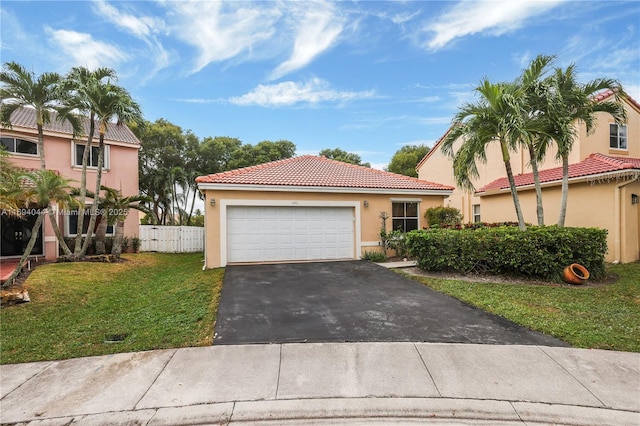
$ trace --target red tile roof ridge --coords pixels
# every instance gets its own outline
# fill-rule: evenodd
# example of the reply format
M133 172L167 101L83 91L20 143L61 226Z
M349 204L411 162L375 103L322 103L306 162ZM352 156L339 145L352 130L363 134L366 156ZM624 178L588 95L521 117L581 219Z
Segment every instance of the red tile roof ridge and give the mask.
M293 157L260 164L256 165L239 168L227 171L220 172L197 177L195 182L206 182L215 178L216 177L225 177L232 176L256 170L262 169L279 164L290 162L293 160L298 159L304 157L313 157L310 155L304 155L302 156Z
M614 157L599 153L592 153L589 157L609 164L613 166L618 167L622 169L635 168L634 164L628 161L630 159L626 157Z

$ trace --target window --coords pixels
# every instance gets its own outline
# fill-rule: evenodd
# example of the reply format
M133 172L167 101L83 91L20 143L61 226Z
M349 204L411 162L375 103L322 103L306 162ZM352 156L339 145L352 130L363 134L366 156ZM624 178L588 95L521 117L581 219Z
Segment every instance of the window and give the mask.
M23 154L34 155L38 155L38 146L36 142L10 137L2 137L1 140L2 147L9 152Z
M627 125L610 124L610 148L615 149L627 149Z
M478 204L476 204L472 206L473 214L473 221L474 223L478 223L481 222L480 205Z
M78 227L78 210L72 210L70 211L66 211L67 224L66 228L67 232L66 233L67 236L73 236L77 235ZM90 206L87 206L84 213L84 217L82 235L86 235L87 233L89 222L91 218ZM114 232L114 227L110 225L107 227L106 234L111 236ZM101 218L99 216L96 222L96 228L98 222Z
M405 232L407 232L418 229L418 202L392 202L392 224L393 230L399 230Z
M74 146L73 165L76 166L81 167L85 148L86 144L75 143ZM91 150L89 154L89 159L87 165L89 167L93 167L97 168L98 164L99 152L99 147L95 146L91 146ZM104 150L104 159L103 168L108 169L109 167L109 156L110 150L108 145L105 145Z

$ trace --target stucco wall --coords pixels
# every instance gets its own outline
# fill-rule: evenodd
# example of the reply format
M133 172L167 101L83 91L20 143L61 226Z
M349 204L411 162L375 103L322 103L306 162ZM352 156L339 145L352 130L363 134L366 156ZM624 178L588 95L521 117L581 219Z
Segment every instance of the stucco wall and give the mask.
M596 227L605 229L609 232L607 238L608 250L606 261L618 260L624 262L631 262L639 259L638 247L639 233L638 205L631 205L631 193L640 194L640 182L635 182L621 189L619 201L620 222L616 221L616 185L621 182L613 181L593 184L588 182L571 184L569 192L565 225L577 227ZM509 191L499 194L482 197L481 208L484 221L492 222L507 221L516 221L516 216L511 195ZM559 186L543 189L543 204L546 225L557 224L559 214L561 191ZM519 198L526 223L537 224L535 190L518 191ZM616 248L616 234L620 240L620 254Z
M384 210L388 215L387 230L391 231L391 211L392 201L419 201L419 227L426 226L424 215L426 209L443 205L443 196L434 195L380 194L361 194L328 192L322 193L316 192L235 191L231 190L219 191L205 190L205 199L206 267L213 268L221 266L221 234L220 212L224 205L223 200L256 200L291 201L290 205L295 206L295 202L315 201L324 202L350 202L359 206L361 235L360 236L360 247L354 247L355 252L362 254L366 251L380 250L379 243L379 234L382 222L379 216ZM212 207L210 201L213 197L216 201L216 205ZM369 207L364 207L366 199Z
M117 145L109 142L110 149L110 169L104 169L101 181L102 185L121 190L124 196L137 195L139 190L138 165L138 147L134 145ZM47 169L58 171L64 178L72 179L71 186L79 186L81 178L81 167L72 167L72 144L69 136L46 134L44 141L45 159ZM45 230L45 258L54 260L57 256L58 244L48 217L44 222ZM16 154L10 154L11 161L18 166L30 169L40 169L40 164L39 156ZM138 215L134 213L129 215L125 223L124 235L130 237L138 236ZM37 142L37 135L29 135L13 130L2 129L1 136L14 137ZM87 172L87 189L95 191L96 170L89 168ZM61 212L59 222L62 231L65 235L65 223L64 212Z

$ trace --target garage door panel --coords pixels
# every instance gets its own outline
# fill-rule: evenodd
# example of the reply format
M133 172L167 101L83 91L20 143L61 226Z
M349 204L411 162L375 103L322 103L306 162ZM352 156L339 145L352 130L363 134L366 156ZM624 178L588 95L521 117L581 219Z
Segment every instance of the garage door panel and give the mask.
M249 262L272 261L303 260L350 259L354 257L354 209L346 207L271 207L229 206L227 212L227 248L228 262Z

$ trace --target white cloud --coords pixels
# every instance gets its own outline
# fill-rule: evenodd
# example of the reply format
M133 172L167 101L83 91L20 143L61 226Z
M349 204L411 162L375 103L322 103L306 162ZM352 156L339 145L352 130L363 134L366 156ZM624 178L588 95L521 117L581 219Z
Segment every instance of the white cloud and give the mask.
M164 28L164 23L160 18L144 16L142 17L137 17L131 14L123 13L113 6L103 0L99 0L94 3L95 8L98 15L108 20L117 26L137 37L144 39Z
M146 57L153 61L155 65L152 70L148 70L146 79L153 77L160 70L166 67L170 64L170 56L157 37L157 34L165 30L165 24L163 20L157 17L143 16L139 17L135 16L131 13L125 13L103 0L94 3L96 14L114 24L114 25L144 42L149 50L142 55L137 55Z
M266 107L271 107L288 106L300 103L304 103L315 104L325 102L338 102L338 103L361 99L370 99L376 97L375 91L347 92L341 92L331 88L328 82L318 78L314 78L304 83L289 81L271 85L258 85L253 91L238 97L229 98L229 102L238 105L254 105Z
M317 1L310 4L305 2L300 4L293 3L292 15L295 28L295 39L293 45L293 50L289 59L279 65L271 74L271 79L275 80L291 72L302 68L310 63L320 54L336 43L344 28L346 19L339 14L334 4L323 1Z
M233 2L225 3L214 1L208 2L175 1L165 3L170 9L169 16L176 19L171 23L170 32L187 44L194 46L198 51L198 55L192 69L194 73L201 70L211 63L230 59L242 54L250 55L257 46L272 38L275 32L274 24L279 20L282 14L277 8L277 3L262 3L260 8L247 2Z
M459 2L431 23L427 24L424 30L434 35L425 43L424 47L433 50L441 49L454 40L458 38L479 33L485 33L496 36L515 30L523 26L525 21L529 18L547 12L560 4L563 0L481 0L472 2L464 1Z
M109 67L113 68L118 64L128 59L128 55L117 47L110 44L95 40L90 34L67 30L54 30L46 25L45 32L50 40L64 55L69 57L72 64L85 66L91 69L99 67Z

